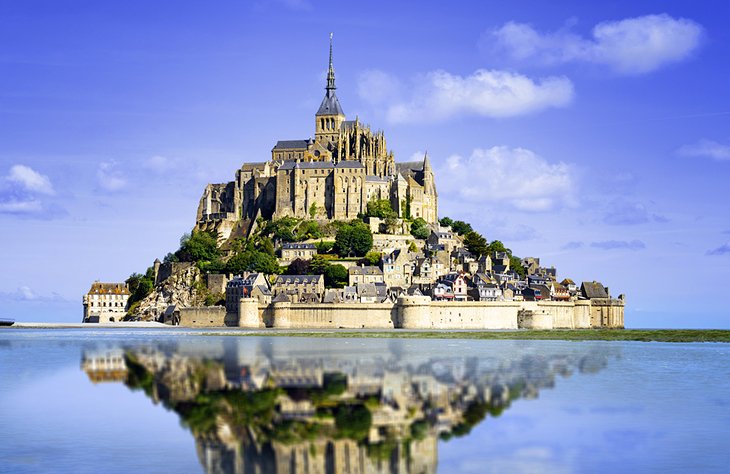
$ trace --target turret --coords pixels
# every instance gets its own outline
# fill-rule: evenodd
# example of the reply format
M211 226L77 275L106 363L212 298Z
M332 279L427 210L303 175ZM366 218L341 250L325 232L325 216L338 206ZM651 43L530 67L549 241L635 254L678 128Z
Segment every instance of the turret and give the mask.
M330 32L330 41L329 64L327 77L326 94L315 116L315 138L319 141L336 141L342 123L346 118L335 92L336 89L332 55L333 45L333 36Z

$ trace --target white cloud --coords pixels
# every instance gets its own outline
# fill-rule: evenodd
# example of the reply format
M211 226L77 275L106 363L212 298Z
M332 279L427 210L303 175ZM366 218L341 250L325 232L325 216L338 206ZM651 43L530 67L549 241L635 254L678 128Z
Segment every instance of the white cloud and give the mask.
M482 45L492 45L517 60L528 60L551 64L578 61L592 62L608 66L619 73L630 75L648 73L668 64L686 59L699 47L704 31L701 25L691 20L683 18L676 19L666 14L657 14L599 23L592 30L592 38L585 38L565 29L541 34L528 24L509 22L482 38Z
M481 205L488 203L501 204L521 211L540 212L573 205L573 195L575 190L574 171L571 166L562 162L552 164L528 149L497 146L487 149L475 149L467 159L457 155L449 157L446 164L439 172L439 185L444 194L449 194L465 202Z
M11 182L16 184L22 187L24 191L35 193L50 195L54 194L55 192L51 183L48 177L37 172L28 166L22 165L15 165L11 167L10 172L6 179Z
M97 180L99 187L107 191L115 192L121 190L127 186L127 181L122 172L118 168L116 162L112 161L101 162L97 170Z
M415 78L411 87L403 87L396 78L381 71L369 71L360 77L358 88L361 98L376 105L385 105L387 121L394 123L435 122L465 115L475 115L489 117L508 117L529 114L551 107L562 107L569 104L573 97L573 84L565 77L550 77L534 80L526 76L506 71L480 69L465 77L440 70L430 72Z
M0 213L7 214L29 214L38 213L43 210L43 204L40 200L29 198L31 199L12 199L0 202Z
M153 171L157 173L162 173L167 172L173 169L176 165L175 161L169 158L160 155L156 155L149 158L142 163L142 167L149 170Z
M717 161L730 161L730 147L711 140L703 139L694 144L683 146L677 150L677 153L682 156L691 157L704 157L713 159Z

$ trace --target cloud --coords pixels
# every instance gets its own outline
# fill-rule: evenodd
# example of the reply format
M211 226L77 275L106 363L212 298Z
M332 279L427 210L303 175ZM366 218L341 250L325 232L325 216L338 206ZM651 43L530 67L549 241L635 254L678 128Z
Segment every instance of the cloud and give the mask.
M108 161L106 162L101 162L98 167L97 172L97 183L101 189L111 192L116 192L124 189L127 185L127 181L122 172L118 168L116 161Z
M48 201L49 196L55 195L55 191L49 178L28 166L17 164L11 167L7 175L0 178L0 214L11 215L20 217L45 219L56 217L66 212L55 203Z
M718 161L730 161L730 146L721 144L711 140L703 139L694 144L683 146L676 151L678 155L688 157L694 157L709 158Z
M705 253L708 255L715 256L730 254L730 242L726 242L726 243L714 249L709 250Z
M676 19L666 14L656 14L599 23L592 29L591 38L585 38L566 29L541 34L529 24L510 22L482 36L481 45L489 44L516 60L553 64L582 61L605 65L620 74L637 75L654 71L666 65L684 60L697 50L703 37L703 27L694 21L683 18Z
M161 174L173 170L176 166L175 160L160 155L156 155L149 158L142 163L142 168Z
M571 241L562 246L562 249L567 250L575 250L583 247L585 243L578 241Z
M496 146L488 149L476 148L467 159L457 155L449 157L446 164L439 172L439 186L447 193L457 197L462 201L482 206L486 203L492 203L523 211L540 212L573 205L573 197L575 185L572 167L563 162L551 163L528 149Z
M621 249L636 250L640 250L646 248L645 243L639 240L626 241L616 240L606 240L608 241L591 242L591 247L607 250Z
M537 80L515 73L504 71L479 69L469 76L464 77L441 70L433 71L416 77L408 87L401 85L397 78L381 71L371 70L360 76L358 83L358 91L362 99L374 105L384 106L387 120L392 123L438 122L461 116L510 117L534 113L550 107L564 107L573 100L573 84L565 77L549 77Z
M628 201L623 199L616 199L609 204L609 208L603 219L604 223L611 225L634 225L652 222L665 223L669 220L664 216L652 213L641 203Z
M0 292L0 300L5 301L24 301L28 302L35 301L45 302L66 301L62 296L55 292L48 295L41 295L28 286L20 286L13 292Z
M56 194L48 177L37 172L28 166L22 165L15 165L11 167L9 175L7 177L8 180L19 185L25 190L32 193L37 193L51 195Z

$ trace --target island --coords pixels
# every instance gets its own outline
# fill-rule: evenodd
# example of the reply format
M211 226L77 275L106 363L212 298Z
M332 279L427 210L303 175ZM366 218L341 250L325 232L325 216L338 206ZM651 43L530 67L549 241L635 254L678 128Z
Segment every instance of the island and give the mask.
M358 118L348 121L337 96L330 37L329 64L324 97L316 113L314 138L277 141L267 161L245 163L234 172L233 181L206 185L199 203L194 229L181 238L180 248L155 261L143 274L134 274L121 283L94 282L83 300L83 322L155 321L190 327L400 329L553 329L624 328L625 296L612 297L608 287L597 281L575 282L569 278L559 279L556 268L543 266L537 257L519 258L499 240L489 241L467 222L439 216L436 177L427 153L418 161L398 162L387 147L384 131L372 129Z

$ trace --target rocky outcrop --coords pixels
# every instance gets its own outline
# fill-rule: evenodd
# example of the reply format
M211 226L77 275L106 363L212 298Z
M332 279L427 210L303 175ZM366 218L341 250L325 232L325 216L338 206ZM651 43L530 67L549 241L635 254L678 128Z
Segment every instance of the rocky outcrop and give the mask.
M200 270L194 265L185 268L181 268L162 281L158 283L150 294L142 300L133 315L138 316L145 320L159 320L169 306L174 305L177 309L194 306L199 306L203 304L206 293L204 287L200 282Z

